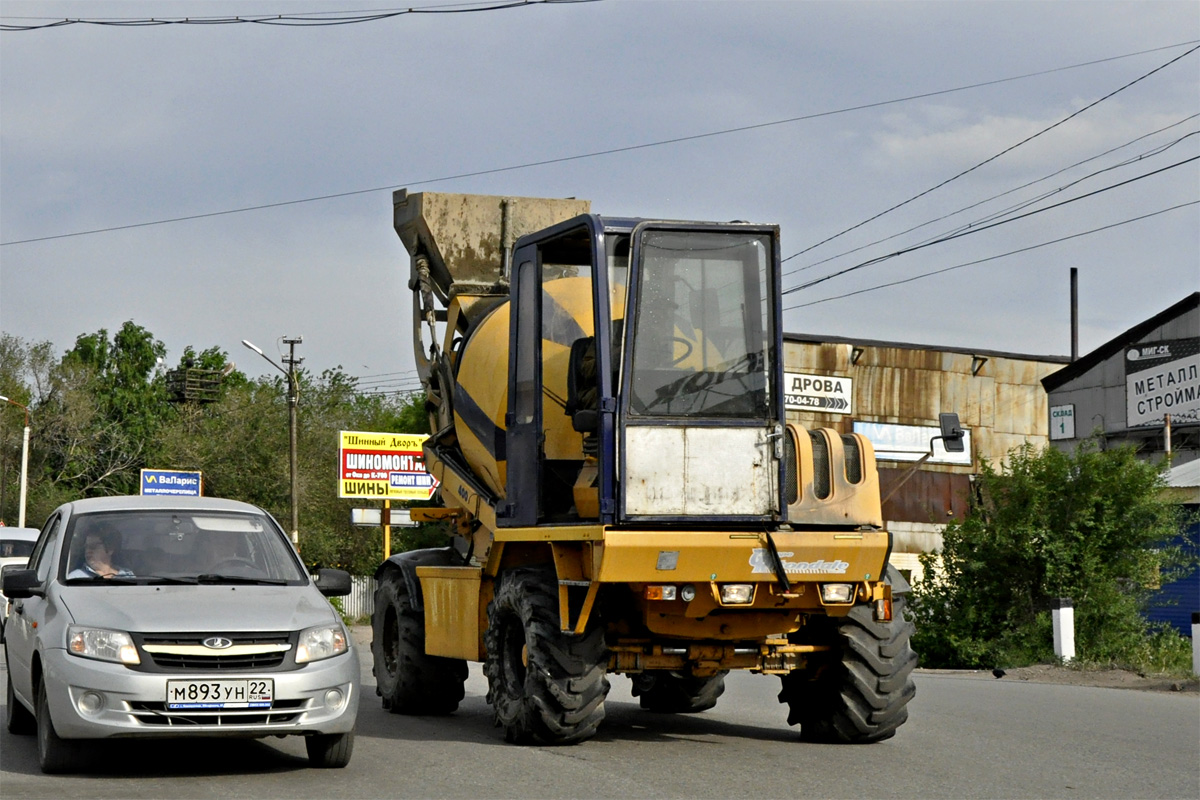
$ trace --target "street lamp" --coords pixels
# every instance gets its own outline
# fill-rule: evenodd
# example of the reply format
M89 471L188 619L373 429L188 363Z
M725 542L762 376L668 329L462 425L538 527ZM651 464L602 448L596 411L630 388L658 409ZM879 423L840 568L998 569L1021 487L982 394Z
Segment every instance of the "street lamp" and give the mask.
M28 452L30 435L29 408L0 394L0 401L13 405L23 409L25 416L23 436L21 472L19 504L19 510L18 527L25 527L26 510Z
M303 342L303 336L293 338L284 337L282 341L289 345L289 355L282 359L289 367L286 369L271 359L258 347L247 340L242 339L242 344L258 354L287 377L288 383L289 417L290 492L291 514L291 539L298 550L298 514L297 431L298 383L296 379L295 366L303 360L294 357L294 347Z

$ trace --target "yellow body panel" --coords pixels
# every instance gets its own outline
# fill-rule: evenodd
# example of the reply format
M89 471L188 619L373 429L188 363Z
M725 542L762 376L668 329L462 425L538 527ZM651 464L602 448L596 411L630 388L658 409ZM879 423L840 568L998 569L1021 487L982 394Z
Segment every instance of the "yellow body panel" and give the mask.
M426 636L426 652L431 655L480 661L483 655L482 632L486 625L486 619L481 617L481 610L486 614L486 603L481 603L482 569L474 567L446 567L423 566L415 568L422 588Z
M717 532L609 531L605 533L598 580L609 583L663 582L755 582L776 580L766 553L766 534ZM818 532L774 532L774 542L791 581L856 582L878 580L883 572L888 545L888 535L885 531L870 530L852 533ZM673 569L659 568L673 564Z

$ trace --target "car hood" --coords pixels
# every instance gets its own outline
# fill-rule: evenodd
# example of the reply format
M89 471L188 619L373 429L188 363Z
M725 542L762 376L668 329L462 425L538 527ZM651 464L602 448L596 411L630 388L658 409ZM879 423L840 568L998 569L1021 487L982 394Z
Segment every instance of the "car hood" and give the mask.
M157 633L267 631L291 631L336 621L338 617L328 601L312 586L288 587L240 585L138 586L88 586L60 586L60 599L75 623L139 633Z

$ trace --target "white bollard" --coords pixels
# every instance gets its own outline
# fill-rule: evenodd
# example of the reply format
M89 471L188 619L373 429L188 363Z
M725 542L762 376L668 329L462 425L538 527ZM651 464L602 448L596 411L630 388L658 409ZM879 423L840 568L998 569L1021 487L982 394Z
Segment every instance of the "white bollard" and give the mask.
M1193 612L1191 616L1192 653L1193 675L1200 675L1200 612Z
M1071 598L1056 598L1052 603L1053 646L1055 654L1064 662L1071 662L1075 657L1073 602Z

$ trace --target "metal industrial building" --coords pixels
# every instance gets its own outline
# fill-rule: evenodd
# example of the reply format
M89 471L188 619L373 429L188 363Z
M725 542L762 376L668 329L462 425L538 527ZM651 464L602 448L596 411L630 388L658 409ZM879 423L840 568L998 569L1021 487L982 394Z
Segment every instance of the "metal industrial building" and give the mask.
M809 428L828 427L841 433L860 432L873 442L879 467L881 492L885 495L904 478L910 466L928 450L942 412L957 412L968 437L966 453L946 453L937 441L934 454L883 506L883 518L893 537L892 563L905 574L919 574L918 555L941 548L941 531L949 520L963 516L972 479L983 459L999 465L1011 449L1027 442L1040 448L1049 440L1049 412L1042 380L1070 363L1067 356L1046 356L785 333L785 401L788 419Z
M1157 461L1170 451L1172 464L1175 468L1200 457L1200 292L1194 292L1167 309L1128 330L1042 381L1049 399L1051 417L1050 440L1060 449L1073 450L1083 439L1095 438L1101 447L1132 443L1145 456Z

